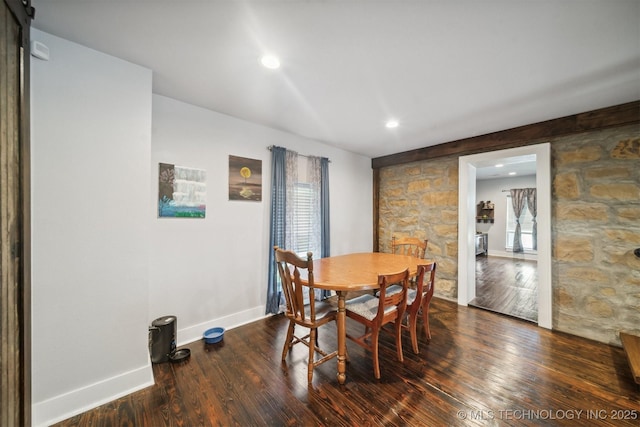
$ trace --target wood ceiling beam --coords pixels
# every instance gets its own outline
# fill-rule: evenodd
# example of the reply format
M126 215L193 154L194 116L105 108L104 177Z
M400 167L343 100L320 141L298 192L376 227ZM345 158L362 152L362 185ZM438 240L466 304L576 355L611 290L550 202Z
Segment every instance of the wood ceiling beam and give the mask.
M541 138L551 138L619 126L640 123L640 100L623 104L545 121L487 134L385 156L372 158L372 169L377 169L389 166L453 155L459 156L522 146L538 143Z

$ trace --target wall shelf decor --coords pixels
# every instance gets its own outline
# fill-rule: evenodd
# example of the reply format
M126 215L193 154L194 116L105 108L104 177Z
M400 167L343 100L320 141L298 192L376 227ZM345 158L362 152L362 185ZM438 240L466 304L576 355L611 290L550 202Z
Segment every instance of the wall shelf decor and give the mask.
M480 201L477 206L476 222L481 223L494 223L494 203L491 203L491 201Z

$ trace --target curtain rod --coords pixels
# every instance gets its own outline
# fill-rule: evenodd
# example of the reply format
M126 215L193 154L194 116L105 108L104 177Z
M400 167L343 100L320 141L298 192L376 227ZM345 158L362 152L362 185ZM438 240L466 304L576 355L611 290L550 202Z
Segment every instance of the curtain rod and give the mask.
M316 156L306 155L298 153L299 156L306 157L306 158L313 157L319 157L321 156ZM273 145L271 145L266 148L270 151L272 151ZM328 162L331 163L331 160L327 158Z
M508 192L512 191L508 189L505 189L501 190L501 192ZM535 190L535 187L531 187L534 188Z

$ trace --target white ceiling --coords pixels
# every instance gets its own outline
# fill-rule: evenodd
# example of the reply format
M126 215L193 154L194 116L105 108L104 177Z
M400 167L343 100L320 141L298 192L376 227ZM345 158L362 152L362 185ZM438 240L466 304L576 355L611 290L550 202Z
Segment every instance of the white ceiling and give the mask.
M485 162L479 162L475 164L476 168L476 180L482 180L517 177L535 175L537 171L536 155L526 155L510 157L506 157L497 161L493 160Z
M152 69L154 93L299 135L373 158L461 139L640 99L640 0L386 0L265 0L261 1L201 0L32 0L37 12L33 27ZM264 51L279 55L283 67L276 71L263 68L258 61ZM395 130L385 129L384 122L392 116L401 123Z

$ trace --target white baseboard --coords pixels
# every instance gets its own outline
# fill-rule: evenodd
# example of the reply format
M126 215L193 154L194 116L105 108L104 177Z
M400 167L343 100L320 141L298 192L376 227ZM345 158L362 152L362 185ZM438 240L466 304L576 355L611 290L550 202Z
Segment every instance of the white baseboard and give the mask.
M178 347L202 339L204 332L208 329L215 327L222 327L228 330L266 317L271 315L265 315L265 306L259 306L223 317L211 320L195 325L187 327L183 329L178 329L177 333Z
M448 297L446 296L442 296L437 294L437 291L434 291L433 297L456 303L458 302L457 298Z
M32 424L37 427L54 424L144 388L154 385L153 371L149 360L149 364L133 371L126 372L114 377L66 393L32 405ZM185 328L177 330L178 347L202 339L203 332L210 328L220 326L228 330L266 317L264 305Z
M508 258L515 258L528 260L537 261L537 253L516 253L504 251L489 250L488 253L489 256Z
M150 361L148 365L66 393L32 405L32 422L34 426L48 426L69 418L144 388L154 385L153 372Z

